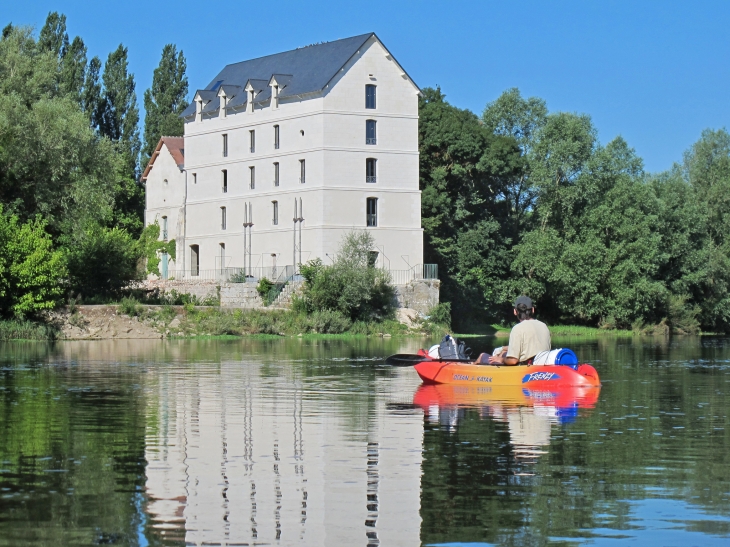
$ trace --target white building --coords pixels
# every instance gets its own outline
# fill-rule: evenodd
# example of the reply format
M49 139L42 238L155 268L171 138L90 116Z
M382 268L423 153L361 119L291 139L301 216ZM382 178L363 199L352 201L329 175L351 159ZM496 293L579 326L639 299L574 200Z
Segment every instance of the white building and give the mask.
M370 34L319 44L226 66L205 89L198 90L190 107L182 114L185 121L184 142L163 136L142 178L147 184L146 225L157 221L168 237L177 241L177 262L171 266L178 279L246 267L256 272L271 271L319 257L327 263L335 255L343 235L354 229L370 230L375 240L373 259L384 269L422 272L423 244L420 211L418 136L418 88L376 35Z

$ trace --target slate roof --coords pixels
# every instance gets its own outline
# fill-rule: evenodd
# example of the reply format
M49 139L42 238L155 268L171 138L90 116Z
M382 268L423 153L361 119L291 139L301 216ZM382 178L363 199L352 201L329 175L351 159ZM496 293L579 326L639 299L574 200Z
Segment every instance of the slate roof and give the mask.
M184 167L184 137L175 137L163 136L159 140L155 150L146 167L141 177L141 180L146 180L153 165L160 153L163 145L165 145L172 156L178 168L182 171Z
M361 35L306 47L228 65L215 77L205 89L198 91L205 102L211 101L215 106L208 103L209 109L204 108L204 112L210 112L217 109L218 102L211 99L211 93L217 93L217 89L222 86L241 86L241 91L228 103L229 107L240 107L246 103L246 93L242 90L250 80L255 87L262 87L261 92L253 102L261 102L270 98L270 88L268 84L272 75L285 75L288 81L279 96L284 97L321 91L347 62L365 43L375 33L368 33ZM193 102L182 112L181 117L186 117L195 113L195 103ZM258 80L263 81L262 86Z

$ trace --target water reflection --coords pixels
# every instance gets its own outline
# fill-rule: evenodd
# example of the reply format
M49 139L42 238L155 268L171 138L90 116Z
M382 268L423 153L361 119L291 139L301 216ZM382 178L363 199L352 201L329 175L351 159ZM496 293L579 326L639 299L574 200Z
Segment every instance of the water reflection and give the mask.
M730 389L730 340L724 338L606 339L565 342L598 367L604 386L599 390L550 392L441 386L424 389L412 369L384 367L382 356L412 352L430 341L367 339L352 340L112 341L47 344L6 344L0 348L0 546L269 544L274 545L431 545L457 542L508 545L617 544L631 539L640 544L726 544L730 538L730 420L727 412Z
M372 368L363 386L348 380L341 385L331 376L332 368L353 368L349 360L332 361L306 366L288 361L262 363L248 358L242 361L224 360L215 364L199 364L194 371L172 367L148 369L145 448L147 505L151 535L168 545L183 540L188 544L277 544L343 545L418 545L420 528L418 484L421 464L422 420L420 412L390 411L387 402L400 400L413 390L412 370L388 371L387 377L376 377ZM352 422L339 406L343 403L357 414L363 413L362 428L351 428Z
M414 395L414 404L422 408L430 423L443 425L451 432L455 432L467 409L476 409L480 418L487 418L507 424L514 457L523 459L536 457L548 452L542 449L550 444L552 426L573 422L578 416L580 409L591 409L595 407L601 387L578 387L549 390L531 390L518 386L487 387L442 385L421 385Z

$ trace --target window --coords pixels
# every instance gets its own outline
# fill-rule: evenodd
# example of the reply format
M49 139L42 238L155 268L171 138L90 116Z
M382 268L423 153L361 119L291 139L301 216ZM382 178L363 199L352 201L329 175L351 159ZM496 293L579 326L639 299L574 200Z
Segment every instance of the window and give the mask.
M379 255L379 251L369 251L368 254L368 266L371 267L375 267Z
M367 198L366 215L366 227L377 227L377 198L369 197L371 198Z
M222 274L224 272L225 264L225 259L226 255L225 250L225 243L221 243L219 244L220 254L220 270Z
M274 186L277 187L279 186L279 162L274 162L273 167L274 165Z
M279 149L280 145L280 138L279 140L280 134L279 129L279 125L274 125L274 149Z
M192 173L193 180L193 184L197 184L197 173Z
M191 276L199 276L199 245L190 245L191 269Z
M227 157L228 155L228 135L223 133L222 138L222 151L223 157Z
M376 125L376 120L366 120L366 145L373 145L377 144Z
M272 201L272 224L274 225L278 225L278 201Z
M226 207L221 207L221 230L226 230Z
M167 241L168 237L168 219L165 215L162 218L162 237L164 241Z
M368 84L366 87L366 109L376 109L376 86Z
M253 153L255 152L255 130L251 130L249 131L250 137L250 152Z
M299 182L303 184L305 183L305 160L301 158L300 163L300 178Z
M377 165L377 160L374 158L366 158L366 183L376 183L377 181L376 169Z
M222 191L223 193L227 193L228 184L227 183L227 170L222 170Z
M255 168L256 167L252 166L248 169L250 169L250 189L255 189Z

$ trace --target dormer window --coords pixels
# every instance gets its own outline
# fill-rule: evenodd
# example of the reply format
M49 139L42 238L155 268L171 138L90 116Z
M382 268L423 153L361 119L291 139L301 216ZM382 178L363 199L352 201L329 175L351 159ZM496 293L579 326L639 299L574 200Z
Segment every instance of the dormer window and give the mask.
M366 84L366 104L365 109L376 109L376 85Z

